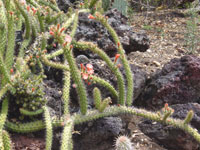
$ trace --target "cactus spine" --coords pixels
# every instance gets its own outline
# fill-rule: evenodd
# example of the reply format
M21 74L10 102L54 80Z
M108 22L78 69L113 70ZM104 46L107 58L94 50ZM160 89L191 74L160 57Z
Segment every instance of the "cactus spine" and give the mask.
M51 150L52 146L53 134L53 127L52 126L50 114L47 107L45 106L43 106L44 111L44 115L46 127L46 150Z

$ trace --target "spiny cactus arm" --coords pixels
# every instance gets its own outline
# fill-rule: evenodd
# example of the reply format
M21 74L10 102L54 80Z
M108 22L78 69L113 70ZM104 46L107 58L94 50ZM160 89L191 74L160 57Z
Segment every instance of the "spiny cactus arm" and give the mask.
M28 133L37 131L41 130L45 128L45 124L42 120L40 121L41 120L37 121L26 123L21 124L23 123L15 123L8 121L7 120L5 125L8 130L19 133Z
M19 52L18 57L19 57L23 58L25 53L25 51L24 53L25 47L26 49L29 44L31 40L30 36L29 39L24 39L24 41L23 41L19 50Z
M70 70L72 79L77 86L76 88L78 96L79 96L79 100L80 108L82 114L86 114L88 105L87 98L87 94L85 86L82 80L80 72L78 68L75 60L71 49L70 46L71 43L67 43L67 44L68 45L63 47L64 53L64 55L69 65ZM72 39L74 37L78 24L78 12L76 12L76 13L72 30L70 35ZM62 45L64 44L62 43L61 43Z
M9 134L7 131L3 130L3 140L4 150L12 150L11 141Z
M18 109L20 110L20 113L26 116L34 116L42 114L44 110L43 109L39 109L35 111L30 111L23 108Z
M52 53L46 55L47 60L48 59L51 59L62 54L63 54L64 50L63 52L63 49L60 49Z
M57 12L61 11L60 10L57 5L51 3L46 1L47 0L39 0L39 3L49 7L53 10Z
M73 120L71 119L67 120L66 121L62 135L61 148L61 150L71 150L73 149L72 136L73 124Z
M44 56L42 56L41 59L44 64L51 67L58 69L69 71L70 70L68 66L64 65L59 63L53 62L49 60Z
M79 100L81 112L82 114L86 114L88 105L87 102L87 95L85 86L81 78L81 75L79 70L77 66L74 57L73 59L72 51L70 50L66 50L69 51L65 53L65 56L69 64L71 75L72 78L74 82L77 86L76 88L78 96L79 96Z
M193 110L190 110L184 120L184 124L186 124L190 123L194 115L194 114Z
M5 59L5 63L7 67L8 70L10 70L13 64L14 60L14 56L15 40L15 27L13 14L9 14L7 15L8 19L8 38L6 39L8 39L7 43L8 41L7 47Z
M64 106L64 115L69 114L69 99L70 89L71 79L70 78L71 76L69 71L64 71L64 81L63 90L63 94L62 98L63 96Z
M28 14L26 11L21 5L18 0L14 0L15 4L17 8L21 13L25 20L25 24L26 30L25 35L25 39L29 39L31 35L30 33L31 31L31 25Z
M52 123L49 111L47 107L45 106L43 106L44 111L44 115L46 128L46 145L45 149L47 150L51 150L52 146L53 134L53 129L52 125L51 121Z
M3 100L2 104L0 118L0 149L3 150L4 150L3 139L3 130L5 122L7 117L8 111L8 98L7 97Z
M5 126L9 131L12 131L18 133L27 133L39 131L45 129L45 123L41 120L36 121L27 123L15 123L8 121L6 121ZM58 120L53 120L52 123L53 127L61 127L63 122L63 120L60 120L56 119Z
M126 73L127 83L127 93L126 102L128 106L131 106L132 105L133 97L133 90L134 86L133 85L133 75L129 65L129 63L124 53L124 50L117 34L113 28L111 27L107 21L107 19L99 13L97 11L96 13L96 19L106 28L113 38L116 44L117 46L118 44L118 51L120 55L120 58L124 67Z
M70 16L65 23L63 23L62 27L67 28L69 27L74 20L76 13L71 14ZM90 9L82 9L78 10L78 13L89 12L90 12Z
M118 68L114 64L109 57L104 51L99 48L94 44L90 42L77 42L73 41L73 43L74 47L79 49L82 50L88 50L88 49L95 53L105 61L108 66L115 75L117 78L118 87L119 95L118 103L122 105L126 104L125 103L125 86L123 77L121 73Z
M89 9L92 9L99 0L91 0L90 4L89 5Z
M3 58L0 51L0 71L2 75L3 79L2 77L2 85L5 85L6 83L10 83L10 75L8 73L6 66L3 61Z
M19 10L16 10L16 14L17 18L16 23L16 30L21 30L22 29L23 19L23 18Z
M40 12L38 10L37 15L40 26L40 31L41 33L45 32L45 27L44 20Z
M139 116L152 120L158 122L168 125L172 125L174 127L179 128L185 131L194 137L195 140L200 143L200 135L196 129L191 127L189 124L184 124L184 120L176 119L169 117L167 118L165 122L163 122L161 117L157 113L148 111L143 109L139 109L131 107L121 106L109 106L111 107L107 107L102 113L100 113L96 110L94 110L88 111L87 115L75 114L73 115L74 119L74 124L82 124L82 123L94 120L105 117L118 115L121 114L127 114Z
M2 88L0 91L0 102L1 100L5 94L6 94L9 89L9 84L7 84L3 87Z
M101 78L94 75L90 75L91 79L91 81L104 87L108 89L112 95L113 97L114 95L114 98L118 99L118 97L119 99L118 94L114 87L108 82L103 79L101 79Z
M37 8L40 8L40 5L36 2L38 1L32 0L27 0L25 1Z
M107 98L105 98L101 103L99 110L99 112L103 112L104 111L106 107L108 107L111 102L112 104L111 98L109 97Z
M102 99L100 90L96 87L93 89L93 96L95 107L99 110L101 105L101 101Z
M1 38L0 43L0 51L3 55L4 54L6 45L7 43L7 22L6 11L5 6L2 0L0 2L0 15L1 13L0 18L0 40Z
M89 1L88 0L84 0L84 4L85 8L88 8Z
M51 17L49 20L48 19L46 23L48 24L51 24L55 22L57 22L55 21L62 17L63 13L64 12L58 12L56 15L52 16Z

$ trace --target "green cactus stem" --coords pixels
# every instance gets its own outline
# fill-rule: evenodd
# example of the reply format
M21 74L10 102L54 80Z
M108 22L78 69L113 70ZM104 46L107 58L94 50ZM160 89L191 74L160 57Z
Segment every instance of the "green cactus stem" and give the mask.
M115 43L118 47L118 51L120 55L120 58L124 67L126 73L127 85L127 90L128 88L126 95L127 93L126 102L129 107L130 106L132 105L133 97L133 88L134 90L133 81L133 75L129 65L129 63L124 53L124 50L117 34L113 28L109 25L106 18L99 13L97 11L96 16L96 20L98 20L108 31L113 38L115 42Z
M3 139L3 130L5 122L7 117L8 111L8 98L7 97L3 100L2 104L0 118L0 149L3 150L4 150Z
M65 56L69 64L71 75L72 78L74 82L77 86L76 88L77 92L77 93L79 97L80 103L79 101L81 112L81 113L85 115L87 111L88 104L87 103L87 96L86 89L81 78L81 76L80 71L79 71L74 58L73 57L72 51L70 50L66 50Z
M62 135L62 139L61 150L72 150L73 145L72 140L72 135L73 125L73 121L72 119L67 117L65 123L64 129Z
M118 94L114 87L108 82L104 80L99 77L92 75L90 75L91 81L96 84L100 85L108 89L114 98L118 99L118 97L119 99Z
M43 109L39 109L35 111L30 111L23 108L18 109L20 110L20 113L26 116L34 116L39 115L43 113Z
M93 89L93 95L95 107L99 110L101 105L101 99L102 99L100 90L96 87Z
M11 141L9 134L7 131L3 130L3 138L4 150L12 150Z
M58 8L59 7L55 5L44 0L39 0L39 3L49 7L53 10L57 12L59 12L61 10Z
M0 93L0 102L2 99L9 89L9 84L6 84L5 86L1 88Z
M68 66L58 63L53 62L48 60L45 56L41 56L41 59L44 64L51 67L58 69L69 71L70 69L69 70Z
M194 114L193 110L190 110L187 114L187 115L184 121L184 124L189 124L191 121L194 115Z
M64 115L69 114L69 101L70 87L71 81L70 76L71 78L70 73L69 71L64 71L64 81L63 90L63 94L62 98L63 96L64 106Z
M16 6L21 13L25 20L26 33L25 34L25 39L29 39L31 35L30 33L31 29L31 24L28 16L28 12L26 12L26 9L25 11L19 3L18 0L14 0Z
M90 4L89 5L89 9L92 9L99 0L91 0Z
M112 103L111 98L109 97L107 98L106 98L102 101L100 106L99 111L100 112L102 113L105 109L105 108L109 106L110 103Z
M49 111L47 107L45 106L43 106L44 111L44 115L46 128L46 145L45 149L47 150L51 150L52 146L53 134L53 129L52 125L51 121L52 123Z
M73 41L73 43L74 47L79 49L82 50L88 50L88 49L95 53L105 61L108 66L115 75L117 78L118 87L119 95L118 103L122 105L124 105L125 101L125 86L123 77L120 71L119 70L114 64L109 57L104 51L99 48L94 44L90 42L77 42Z
M6 39L8 39L7 43L8 41L6 53L5 62L6 65L8 70L10 70L13 64L14 60L13 57L14 59L14 55L15 39L15 26L13 18L13 15L10 15L9 13L8 18L8 38Z

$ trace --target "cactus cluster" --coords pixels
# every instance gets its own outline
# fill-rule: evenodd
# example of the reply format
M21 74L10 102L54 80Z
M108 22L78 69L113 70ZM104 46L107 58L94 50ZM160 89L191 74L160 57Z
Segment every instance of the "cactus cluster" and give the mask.
M20 133L26 133L38 131L46 128L46 149L50 150L52 146L53 132L53 127L63 127L61 150L73 150L72 134L74 125L83 123L88 121L92 121L104 117L122 114L127 114L141 116L159 122L183 129L190 134L200 143L200 135L196 129L192 128L189 124L194 114L191 110L183 121L169 117L174 111L166 105L161 112L151 112L141 109L131 107L133 98L133 75L131 70L122 45L114 29L108 24L108 20L102 12L102 4L105 0L84 0L84 3L78 3L75 8L70 8L66 14L61 11L54 0L0 0L0 93L0 102L1 106L0 121L0 150L11 150L11 142L9 137L9 133L4 129ZM117 54L113 62L106 53L96 45L90 42L84 41L78 41L74 38L78 25L79 13L89 12L88 18L97 20L106 28L112 37L117 47ZM44 69L46 66L62 70L63 72L63 82L62 97L64 104L63 108L64 112L61 118L51 118L44 95L43 79L45 78ZM73 54L74 48L82 50L89 50L98 55L102 59L117 78L117 90L107 81L93 74L93 66L90 64L79 66L77 65ZM85 84L98 84L106 88L117 101L117 105L111 105L111 98L102 98L100 90L94 87L94 97L95 109L88 110L87 90ZM72 114L70 112L69 98L71 83L76 90L79 98L80 112ZM30 117L35 121L30 121L26 123L17 122L13 122L7 117L8 113L15 113L9 110L9 105L13 107L23 115ZM117 149L131 149L131 142L125 137L117 139L116 145L118 145ZM15 32L21 29L23 38L20 44L15 41ZM119 67L116 63L117 59L120 59L124 68L126 80L120 71ZM52 52L48 52L51 47L47 44L50 38L56 45L57 49ZM52 61L52 58L63 54L63 61L59 62ZM44 113L44 120L37 116ZM15 106L13 103L14 98Z

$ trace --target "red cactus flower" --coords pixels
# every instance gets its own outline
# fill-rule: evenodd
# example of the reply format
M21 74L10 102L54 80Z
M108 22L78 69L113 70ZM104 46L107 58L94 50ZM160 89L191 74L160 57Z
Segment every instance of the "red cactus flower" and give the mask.
M37 11L35 8L33 11L33 15L35 15Z
M65 42L70 43L72 40L72 38L68 35L66 35L65 38Z
M30 6L27 6L27 10L29 13L30 10Z
M89 79L88 78L88 73L82 73L82 78L85 80Z
M72 84L72 87L75 88L78 86L76 84Z
M90 19L95 19L95 17L94 16L90 14L88 17Z
M87 73L90 75L94 73L93 67L92 64L88 64L86 65L87 71Z
M35 90L35 88L32 88L32 92L36 91Z
M53 37L54 33L54 32L50 30L49 32L51 36L52 35Z

